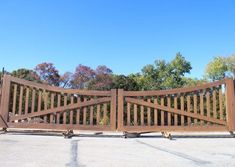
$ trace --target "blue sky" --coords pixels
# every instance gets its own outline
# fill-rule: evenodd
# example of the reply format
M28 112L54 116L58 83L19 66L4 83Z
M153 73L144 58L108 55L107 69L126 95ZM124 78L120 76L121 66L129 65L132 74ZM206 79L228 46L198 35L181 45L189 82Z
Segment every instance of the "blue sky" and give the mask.
M73 71L78 64L82 64L90 66L94 68L99 65L106 65L112 69L115 73L122 74L126 74L139 72L144 65L151 64L157 59L164 59L168 61L173 58L178 51L192 64L193 69L190 76L200 78L203 74L206 64L214 57L219 55L228 56L235 53L235 0L75 0L22 0L0 0L0 67L4 67L9 71L19 68L34 68L38 63L45 62L53 62L60 72Z

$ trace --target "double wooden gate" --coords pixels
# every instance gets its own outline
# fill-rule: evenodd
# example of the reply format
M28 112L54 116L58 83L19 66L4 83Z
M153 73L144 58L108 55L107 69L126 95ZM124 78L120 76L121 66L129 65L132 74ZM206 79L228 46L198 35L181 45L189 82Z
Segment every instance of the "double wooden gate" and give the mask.
M161 131L235 131L235 112L234 83L232 79L227 79L199 86L194 87L155 91L126 91L113 89L109 91L96 91L69 89L65 89L32 82L16 78L5 74L2 79L1 92L0 121L0 127L19 128L54 129L66 130L67 129L87 130L110 131L130 131L138 132Z

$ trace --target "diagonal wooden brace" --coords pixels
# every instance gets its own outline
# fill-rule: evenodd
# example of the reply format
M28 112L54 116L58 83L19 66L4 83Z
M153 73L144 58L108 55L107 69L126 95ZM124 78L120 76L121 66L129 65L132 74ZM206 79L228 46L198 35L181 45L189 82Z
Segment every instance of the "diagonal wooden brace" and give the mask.
M153 109L158 109L175 114L178 114L186 116L193 118L202 120L218 124L223 125L227 125L225 121L216 119L215 118L211 118L201 115L193 113L182 111L184 110L174 109L176 108L167 107L162 105L156 104L158 105L148 102L146 102L146 101L133 98L128 98L127 96L126 101L128 102L136 104L141 105L148 107L155 108Z

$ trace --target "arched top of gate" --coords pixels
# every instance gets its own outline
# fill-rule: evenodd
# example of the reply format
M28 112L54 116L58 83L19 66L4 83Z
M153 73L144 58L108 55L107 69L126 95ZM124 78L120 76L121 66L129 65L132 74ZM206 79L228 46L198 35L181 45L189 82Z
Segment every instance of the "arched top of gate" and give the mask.
M38 83L22 79L18 78L8 75L5 74L2 79L7 78L11 81L9 82L11 82L22 85L38 89L40 89L55 92L62 93L73 94L77 94L91 96L111 96L111 91L106 91L88 90L70 89L63 88L54 86L52 86L45 84Z

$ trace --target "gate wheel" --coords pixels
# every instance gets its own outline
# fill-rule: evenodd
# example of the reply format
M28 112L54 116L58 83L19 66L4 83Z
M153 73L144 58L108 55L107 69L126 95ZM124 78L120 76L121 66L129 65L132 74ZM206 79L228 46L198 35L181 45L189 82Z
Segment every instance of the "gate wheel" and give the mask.
M67 130L66 132L62 133L65 139L68 139L73 137L74 135L74 134L73 130Z
M172 135L168 132L161 132L161 133L164 138L169 138L167 139L172 140Z

